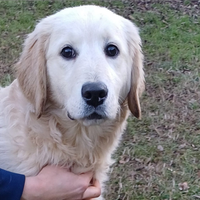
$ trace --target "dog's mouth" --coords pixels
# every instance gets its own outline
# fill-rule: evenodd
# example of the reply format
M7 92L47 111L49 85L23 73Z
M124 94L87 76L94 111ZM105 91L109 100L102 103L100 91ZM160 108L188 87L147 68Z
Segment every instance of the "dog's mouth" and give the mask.
M84 116L83 118L77 119L71 116L69 112L68 115L69 119L73 120L84 121L84 122L88 121L90 125L92 122L92 124L95 123L93 124L99 123L103 121L107 118L105 113L99 112L93 111L95 112L93 112L89 114Z
M74 120L76 120L70 115L69 111L67 114L69 118L69 119Z
M101 115L95 112L94 112L85 118L88 120L97 120L105 118Z
M87 116L86 116L81 120L84 125L86 126L99 125L103 123L107 118L106 114L104 113L99 113L95 111L95 112L92 113Z

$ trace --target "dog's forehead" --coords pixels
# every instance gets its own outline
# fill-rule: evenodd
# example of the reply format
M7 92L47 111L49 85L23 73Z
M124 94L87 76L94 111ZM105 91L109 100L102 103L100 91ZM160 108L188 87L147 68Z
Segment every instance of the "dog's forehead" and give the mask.
M71 32L78 33L80 36L80 32L84 32L88 31L91 32L95 32L98 28L98 32L101 32L106 34L118 34L116 33L122 31L122 28L121 28L123 24L122 20L124 19L120 16L116 14L105 8L96 6L79 6L81 7L67 8L55 14L54 24L51 24L57 28L53 29L58 32L66 31ZM115 33L112 32L115 31Z
M83 6L68 8L64 9L59 12L55 14L55 16L63 18L70 20L81 20L81 19L85 21L99 21L107 19L107 21L113 21L113 23L116 19L117 18L122 18L122 17L118 15L104 7L95 6L87 5L88 6Z
M52 30L51 31L51 37L50 41L60 48L67 44L74 45L76 46L76 43L79 46L84 43L90 44L98 43L101 45L105 45L107 43L111 42L120 45L121 43L125 43L125 39L124 28L123 29L125 19L118 15L105 8L96 6L79 6L81 7L67 8L53 15L53 20L49 20L51 23Z

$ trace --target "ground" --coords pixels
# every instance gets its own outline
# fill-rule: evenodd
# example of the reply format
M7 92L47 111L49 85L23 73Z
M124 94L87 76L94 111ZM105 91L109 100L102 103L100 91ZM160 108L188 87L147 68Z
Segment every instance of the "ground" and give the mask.
M129 0L110 1L112 0L91 1L87 0L83 1L57 1L53 0L33 1L4 1L0 0L0 30L1 34L0 43L0 77L2 85L7 85L14 77L12 69L20 54L22 47L21 45L27 33L31 32L37 20L47 15L51 14L64 7L85 4L96 4L105 6L131 20L139 27L143 43L143 50L145 57L144 63L146 80L146 90L141 99L142 109L142 119L138 120L130 116L127 129L122 139L121 144L113 157L116 159L116 163L112 166L110 174L110 180L107 184L106 192L105 196L107 200L185 200L200 199L200 81L200 16L200 2L197 0L176 0L172 1L157 0L153 1L147 0L137 1Z

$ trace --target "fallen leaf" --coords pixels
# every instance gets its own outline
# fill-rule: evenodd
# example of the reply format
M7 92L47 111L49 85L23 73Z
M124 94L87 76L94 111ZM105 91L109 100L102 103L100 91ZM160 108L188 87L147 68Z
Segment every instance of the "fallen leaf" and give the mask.
M189 188L188 183L186 182L182 182L184 183L179 183L178 186L179 186L179 190L184 191L188 190Z
M120 164L124 164L128 162L129 162L130 158L130 157L124 155L124 156L119 157L121 158L119 161Z
M158 144L157 148L159 151L163 151L164 150L163 146L159 145Z

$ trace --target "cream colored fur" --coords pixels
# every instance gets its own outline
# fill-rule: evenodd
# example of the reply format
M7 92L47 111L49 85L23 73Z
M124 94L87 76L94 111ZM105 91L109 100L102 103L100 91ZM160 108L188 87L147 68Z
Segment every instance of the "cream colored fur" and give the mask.
M126 120L129 114L129 109L139 119L141 115L139 97L144 89L143 56L141 50L141 41L136 26L129 21L105 8L94 6L80 6L82 7L68 8L63 10L40 21L33 32L28 35L19 61L16 66L17 77L10 86L0 89L0 168L30 176L35 175L46 165L61 165L69 168L75 173L82 173L93 169L96 178L100 180L101 184L107 179L107 173L112 162L111 155L116 148L126 125ZM102 81L108 88L108 95L102 108L106 115L106 119L100 120L90 120L85 118L85 104L81 94L81 87L86 82L97 82ZM59 52L67 45L73 46L79 54L72 60L64 59ZM114 58L110 58L105 55L104 48L108 43L115 44L119 50L119 55ZM74 120L68 118L69 113Z

